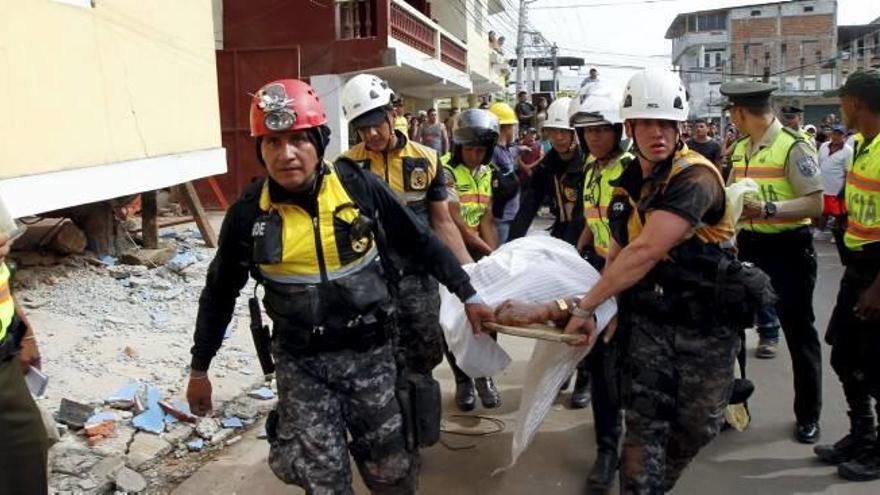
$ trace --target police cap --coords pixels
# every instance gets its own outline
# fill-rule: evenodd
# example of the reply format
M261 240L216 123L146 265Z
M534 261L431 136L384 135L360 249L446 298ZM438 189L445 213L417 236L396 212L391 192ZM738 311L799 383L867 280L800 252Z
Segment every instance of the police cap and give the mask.
M788 115L794 115L799 114L804 112L801 108L794 106L784 106L780 108L780 112L783 114Z
M768 105L771 93L778 88L770 84L758 82L728 82L721 85L719 89L720 93L728 98L728 102L724 108L729 108L733 106L752 107L762 107Z

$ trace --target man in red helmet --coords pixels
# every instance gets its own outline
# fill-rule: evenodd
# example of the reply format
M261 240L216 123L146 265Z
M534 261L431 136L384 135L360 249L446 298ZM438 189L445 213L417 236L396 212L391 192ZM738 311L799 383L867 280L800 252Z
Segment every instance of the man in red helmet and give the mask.
M322 160L330 134L322 104L312 88L299 80L284 80L267 83L255 94L251 106L251 135L257 139L258 157L270 176L252 185L228 211L221 231L218 250L210 266L199 307L187 397L193 412L202 416L211 410L211 387L206 370L220 346L239 293L250 275L265 288L264 305L274 324L273 346L279 401L266 423L270 444L269 465L282 481L303 487L307 493L352 493L349 454L355 459L364 482L375 493L414 493L417 485L418 462L413 440L404 434L405 419L395 393L396 369L389 337L392 308L384 256L385 242L399 254L416 259L436 278L460 298L474 327L493 319L492 310L481 301L454 256L427 227L412 214L380 180L344 159L331 166Z

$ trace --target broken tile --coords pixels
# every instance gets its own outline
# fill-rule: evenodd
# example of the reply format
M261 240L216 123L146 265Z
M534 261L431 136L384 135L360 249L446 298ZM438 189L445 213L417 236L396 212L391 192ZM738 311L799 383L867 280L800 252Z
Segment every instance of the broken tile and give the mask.
M62 398L58 415L58 422L70 426L70 427L79 429L84 427L85 423L94 413L94 407L86 404L82 404L65 398Z
M204 439L199 438L191 441L186 444L187 449L192 452L196 452L201 451L204 447Z
M195 423L198 418L194 415L191 412L188 404L180 401L159 401L159 406L169 415L178 420L190 423Z
M242 428L244 425L242 421L237 417L232 416L223 419L221 423L224 428Z
M270 388L266 387L260 387L262 388L255 389L248 392L248 396L254 398L262 400L270 400L274 398L274 392Z

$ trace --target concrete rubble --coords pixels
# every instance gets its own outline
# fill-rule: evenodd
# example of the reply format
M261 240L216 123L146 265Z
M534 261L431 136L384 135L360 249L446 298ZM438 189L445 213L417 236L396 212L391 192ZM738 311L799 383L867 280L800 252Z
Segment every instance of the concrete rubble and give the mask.
M200 456L226 445L274 405L272 385L266 387L250 340L246 299L240 298L222 346L211 367L214 401L214 418L198 418L191 413L185 399L192 336L199 297L213 250L205 247L200 235L191 228L182 227L162 235L163 255L131 252L129 256L97 258L89 254L63 256L15 252L11 257L19 263L15 281L16 294L35 329L43 358L43 370L50 378L47 393L37 401L56 421L61 440L50 450L50 492L97 494L150 492L156 469L166 457ZM247 396L258 389L260 399ZM140 256L140 264L128 265ZM241 292L253 292L252 284ZM73 244L77 235L68 232Z

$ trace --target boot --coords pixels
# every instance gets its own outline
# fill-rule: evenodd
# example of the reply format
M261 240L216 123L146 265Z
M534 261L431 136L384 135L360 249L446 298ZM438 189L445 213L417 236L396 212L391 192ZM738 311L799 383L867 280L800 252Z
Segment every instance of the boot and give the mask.
M481 378L476 378L475 381L476 388L483 406L488 409L493 409L499 407L501 403L500 395L495 386L493 379L490 377L483 377Z
M870 448L865 450L856 459L841 463L838 467L838 474L845 479L852 481L870 481L880 479L880 445L876 441Z
M597 454L597 458L588 475L587 481L588 493L606 493L613 485L619 464L619 457L616 450L600 449Z
M587 407L590 403L591 397L590 376L588 370L578 369L577 372L574 388L571 397L571 409L579 409Z
M848 412L851 424L850 433L832 445L819 445L814 448L815 453L821 461L829 464L836 465L856 459L863 453L873 447L877 439L875 429L873 416L855 416L852 412Z
M461 411L465 412L473 410L476 405L476 400L474 392L474 382L469 378L465 380L456 380L456 384L455 401L457 406Z

